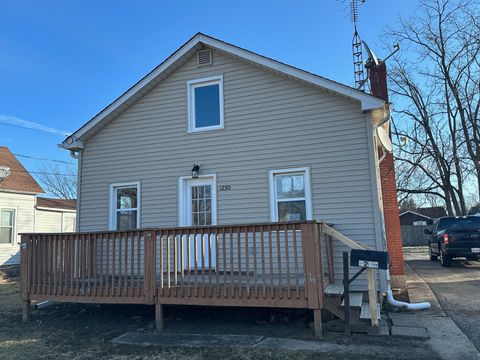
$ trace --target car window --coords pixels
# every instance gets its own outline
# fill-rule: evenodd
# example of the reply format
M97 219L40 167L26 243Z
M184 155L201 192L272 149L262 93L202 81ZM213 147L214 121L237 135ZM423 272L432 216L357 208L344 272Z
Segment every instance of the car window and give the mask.
M480 231L480 217L467 217L463 218L444 218L439 220L437 232L438 231L450 230L457 231Z

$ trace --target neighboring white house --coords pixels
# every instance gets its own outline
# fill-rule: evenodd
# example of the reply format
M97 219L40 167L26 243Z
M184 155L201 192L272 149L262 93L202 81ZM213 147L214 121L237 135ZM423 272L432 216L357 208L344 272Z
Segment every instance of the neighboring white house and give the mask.
M67 232L74 231L76 218L75 200L50 199L37 197L38 193L45 193L41 187L7 147L0 146L0 167L9 168L9 175L0 182L0 265L10 265L19 263L19 245L21 233L40 232Z
M376 250L386 250L380 188L378 144L375 129L384 122L385 101L374 96L199 33L126 92L63 142L60 146L77 154L79 158L79 179L78 230L83 232L155 227L295 221L315 219L333 223L336 229L351 238ZM336 273L342 274L342 252L346 247L336 244L334 251ZM353 286L366 290L366 283L362 276ZM381 273L381 285L387 284L385 274Z

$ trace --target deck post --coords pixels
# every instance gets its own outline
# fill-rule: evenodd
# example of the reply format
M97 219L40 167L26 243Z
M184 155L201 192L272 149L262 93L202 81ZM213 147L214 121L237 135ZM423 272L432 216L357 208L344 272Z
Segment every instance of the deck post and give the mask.
M315 309L313 310L314 316L314 325L315 337L320 338L323 336L322 331L322 322L321 309Z
M25 322L31 321L30 320L31 308L31 304L30 300L23 300L22 303L22 321Z
M155 307L155 331L157 332L161 332L163 329L163 305L158 302L156 302Z
M379 326L378 313L378 302L376 286L375 275L374 271L371 267L366 270L367 275L368 295L369 299L369 303L371 318L371 324L374 328Z
M29 295L29 284L30 280L29 275L29 254L30 250L29 247L31 243L27 235L21 235L21 239L20 248L21 254L20 261L21 259L20 272L20 292L22 303L22 321L26 322L30 320L30 315L31 305Z

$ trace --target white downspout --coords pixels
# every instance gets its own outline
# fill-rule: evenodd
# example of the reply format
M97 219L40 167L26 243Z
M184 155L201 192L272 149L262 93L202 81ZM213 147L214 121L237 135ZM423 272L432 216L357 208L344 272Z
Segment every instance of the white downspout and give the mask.
M387 303L394 307L410 310L419 310L430 309L431 305L429 302L414 303L410 303L399 301L394 299L393 294L391 286L390 272L388 268L386 275L387 281L387 288L386 297ZM381 126L390 119L390 115L388 111L385 117L378 121L374 126L374 130ZM382 156L377 160L379 165L385 158L387 154L385 150L382 145Z

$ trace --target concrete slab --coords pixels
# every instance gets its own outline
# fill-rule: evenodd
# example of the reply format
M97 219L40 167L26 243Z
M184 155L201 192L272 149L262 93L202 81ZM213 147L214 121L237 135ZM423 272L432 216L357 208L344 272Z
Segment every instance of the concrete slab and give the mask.
M393 326L412 327L417 327L419 326L418 317L414 316L411 315L413 314L407 313L389 313L388 316L392 322Z
M392 326L391 331L392 336L410 337L413 338L428 339L429 337L426 328L422 327L401 326L397 326L396 325Z

